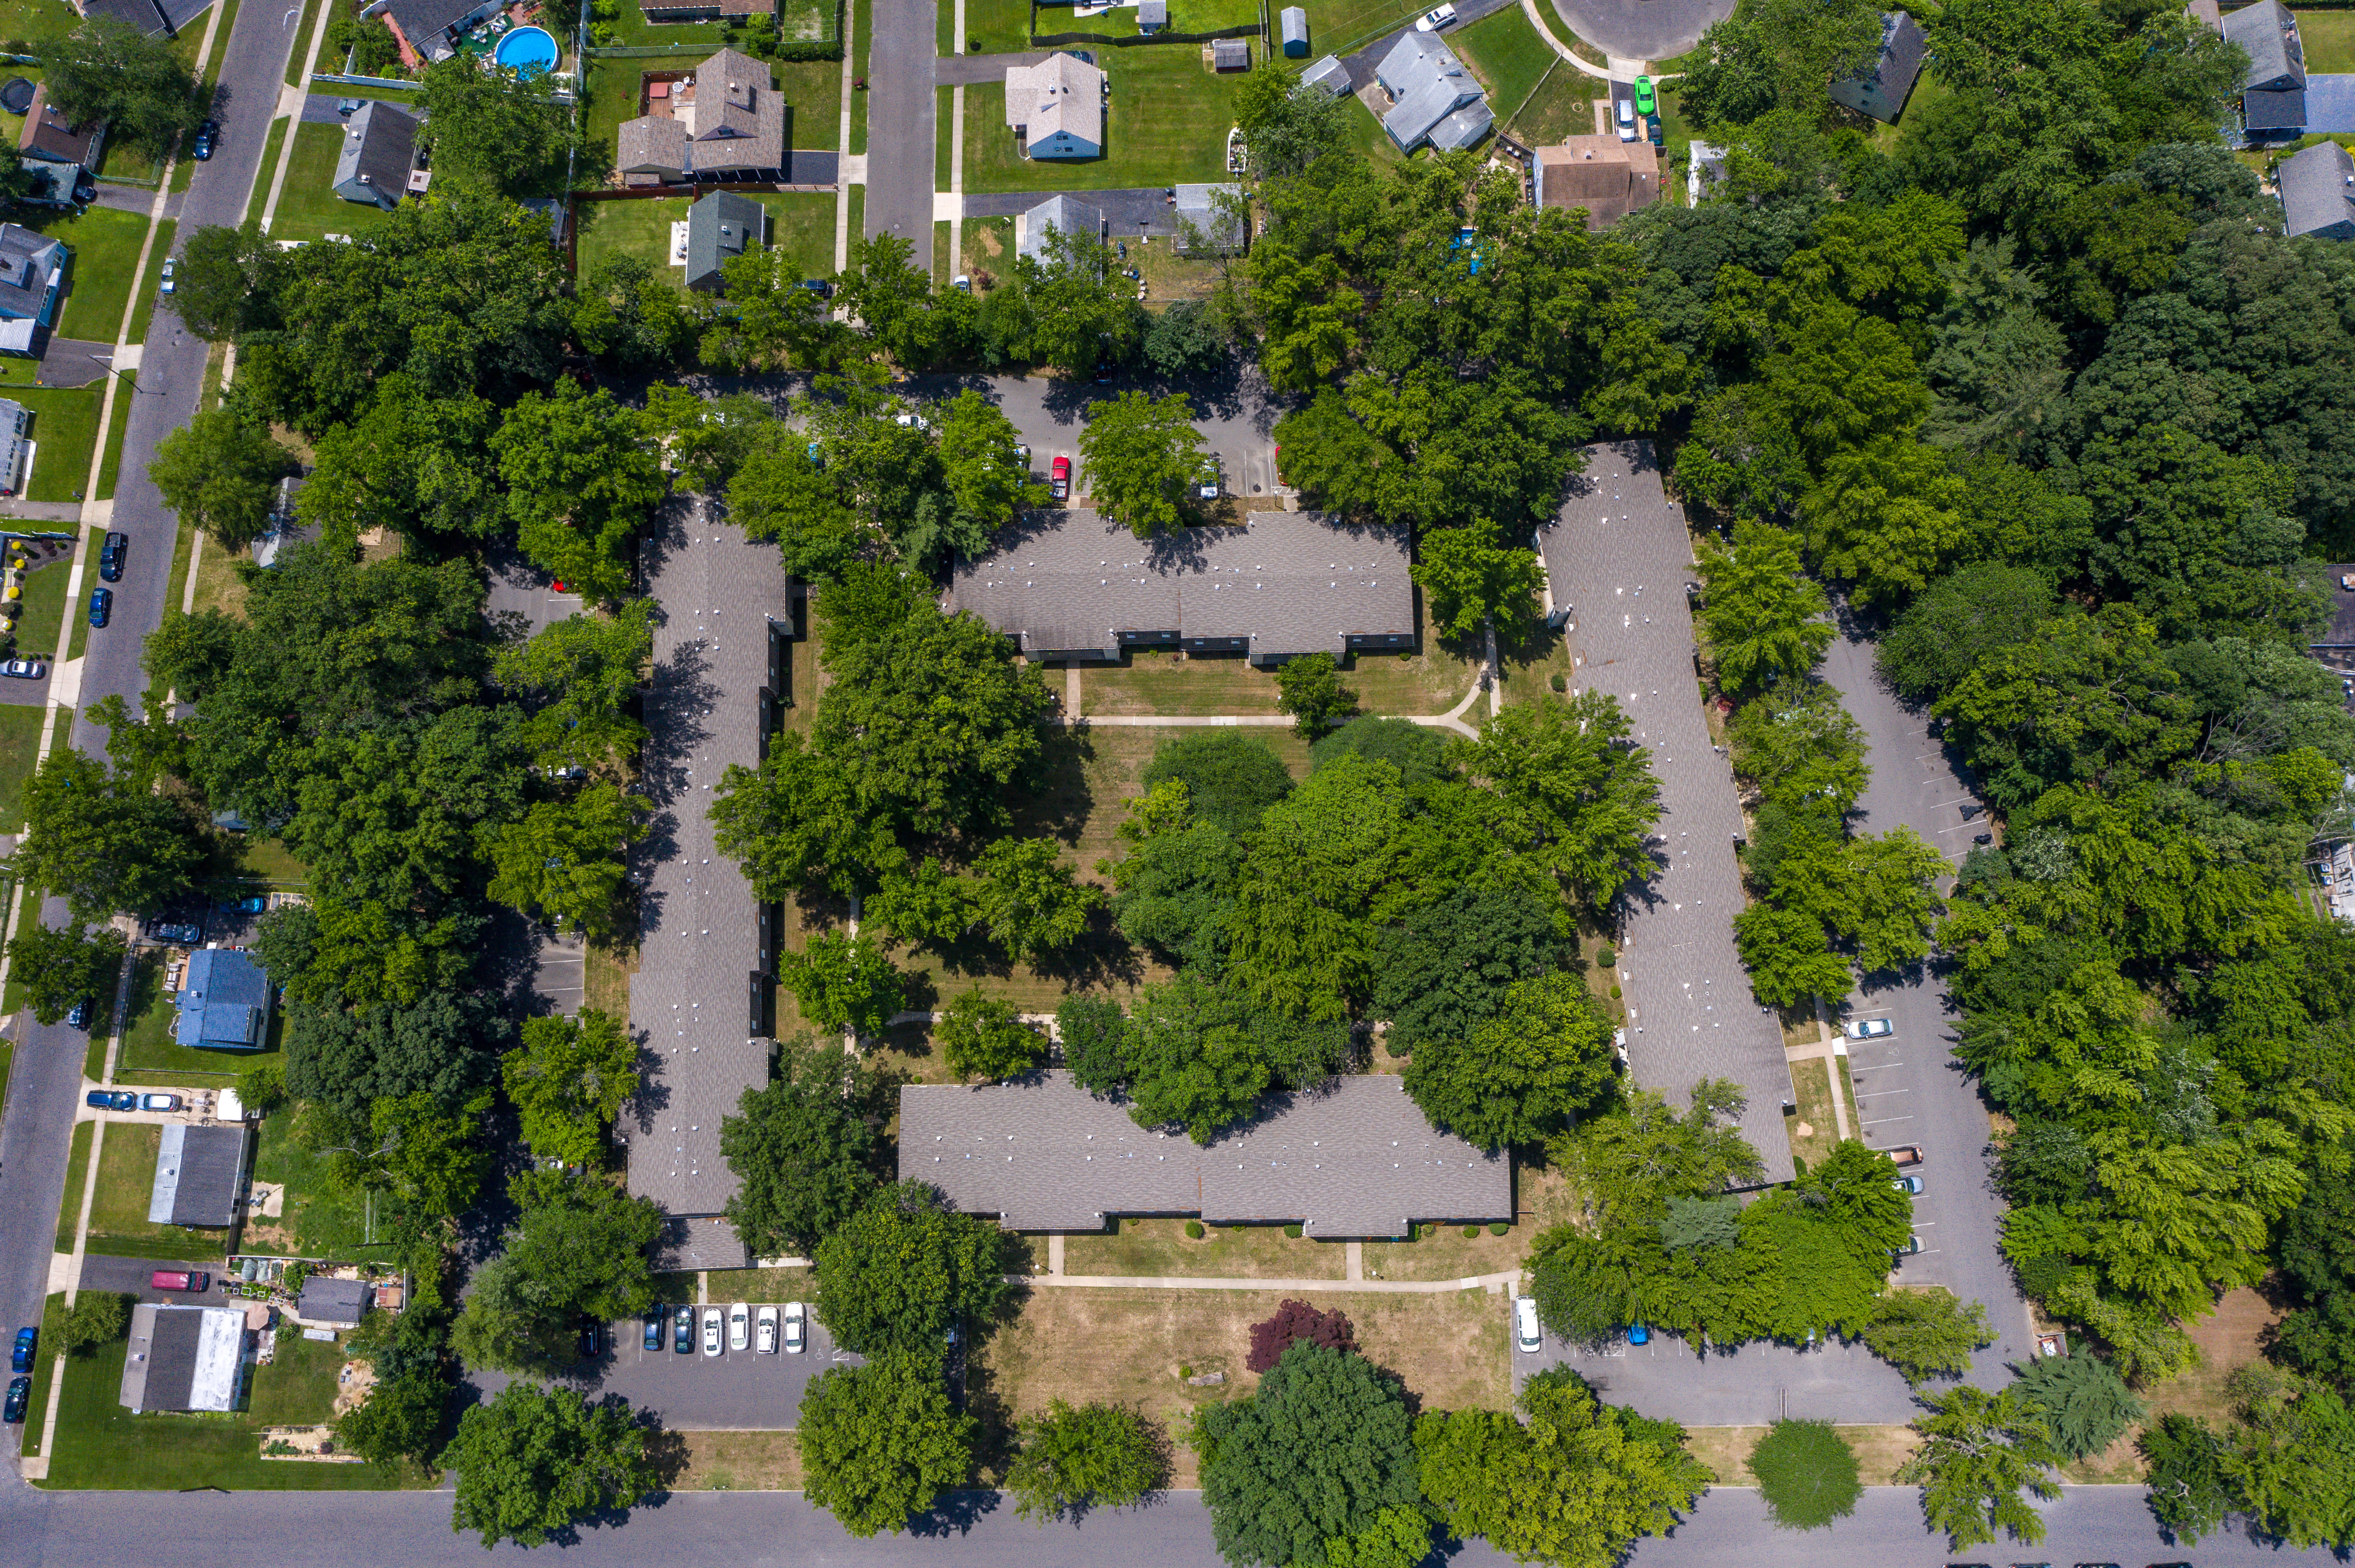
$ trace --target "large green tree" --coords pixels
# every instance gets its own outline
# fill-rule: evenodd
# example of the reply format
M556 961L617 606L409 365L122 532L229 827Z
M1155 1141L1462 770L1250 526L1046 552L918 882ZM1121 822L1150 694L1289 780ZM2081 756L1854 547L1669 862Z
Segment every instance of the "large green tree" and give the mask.
M562 190L576 147L575 120L539 83L512 69L461 54L424 69L421 99L424 113L421 139L430 152L435 181L466 183L511 198L542 197Z
M816 1313L840 1346L866 1355L901 1351L922 1355L936 1355L947 1330L961 1321L987 1319L1004 1296L1004 1236L994 1224L950 1210L935 1190L919 1181L903 1181L879 1191L820 1241L815 1255Z
M1174 393L1156 399L1140 391L1129 391L1112 400L1091 403L1079 442L1084 483L1098 509L1144 540L1178 526L1190 509L1190 485L1201 466L1204 446L1186 395Z
M1704 591L1700 620L1721 676L1729 688L1742 692L1810 674L1832 640L1835 630L1825 618L1827 604L1821 588L1805 577L1796 543L1788 534L1762 523L1745 521L1736 526L1730 548L1704 536L1696 547Z
M1017 1447L1004 1483L1021 1517L1039 1523L1068 1519L1076 1522L1094 1509L1133 1507L1167 1484L1169 1467L1167 1436L1156 1424L1134 1410L1101 1402L1075 1407L1055 1398L1045 1412L1023 1421L1018 1429Z
M977 1423L951 1407L937 1351L894 1350L859 1366L836 1366L809 1383L798 1411L796 1432L808 1502L830 1511L848 1534L860 1539L904 1531L943 1491L967 1482Z
M890 1080L834 1043L820 1044L805 1034L780 1044L775 1075L769 1084L745 1091L736 1111L720 1123L720 1150L739 1184L727 1207L728 1220L756 1256L808 1255L828 1234L849 1220L873 1192L885 1161L882 1127L894 1104Z
M110 995L118 978L126 945L120 932L111 928L49 927L31 920L6 944L10 978L22 991L37 1022L47 1027L59 1022L76 1005Z
M221 548L239 552L268 530L277 482L296 471L294 453L273 439L266 427L234 401L199 409L186 424L170 432L159 443L147 472L163 500L184 522L204 529Z
M485 893L492 899L608 941L621 932L627 917L623 904L628 844L645 835L651 802L601 779L584 786L566 799L542 800L484 833L481 848L493 871Z
M591 1007L573 1016L527 1017L520 1025L521 1047L502 1058L503 1086L520 1116L525 1139L538 1157L594 1168L602 1161L614 1118L637 1088L639 1047L620 1019Z
M1945 1531L1952 1551L1993 1542L2001 1532L2030 1545L2044 1539L2044 1522L2020 1493L2049 1500L2060 1493L2048 1473L2062 1461L2041 1413L2016 1384L1993 1393L1966 1383L1945 1393L1922 1396L1927 1413L1912 1423L1923 1443L1897 1471L1900 1482L1920 1486L1925 1523L1933 1531Z
M1460 1038L1436 1037L1421 1043L1404 1073L1406 1090L1435 1125L1490 1150L1541 1141L1604 1094L1616 1074L1613 1021L1576 973L1559 971L1506 988L1494 1012Z
M626 1404L614 1398L591 1405L578 1390L516 1381L502 1388L494 1399L465 1411L442 1462L457 1476L452 1528L479 1533L486 1549L505 1540L527 1547L538 1546L591 1516L634 1505L658 1485L658 1472L649 1451L649 1434Z
M523 551L570 589L596 601L618 599L630 583L625 545L665 493L659 463L634 415L602 390L589 395L570 380L559 382L552 396L528 392L507 413L491 441Z
M101 13L75 19L59 15L29 46L43 64L47 102L72 124L106 126L110 140L126 143L157 163L182 134L194 129L205 113L196 78L166 36L148 34L111 14Z
M662 1214L649 1200L630 1197L600 1175L541 1169L523 1171L509 1185L520 1218L506 1235L501 1254L479 1268L453 1332L453 1343L468 1362L510 1371L535 1372L568 1364L575 1358L574 1340L581 1320L610 1321L640 1314L654 1298L650 1255L663 1225Z
M52 752L24 786L24 827L10 867L25 885L65 899L69 915L78 922L101 922L122 909L144 914L185 895L207 852L201 830L185 802L110 774L106 765L62 746Z

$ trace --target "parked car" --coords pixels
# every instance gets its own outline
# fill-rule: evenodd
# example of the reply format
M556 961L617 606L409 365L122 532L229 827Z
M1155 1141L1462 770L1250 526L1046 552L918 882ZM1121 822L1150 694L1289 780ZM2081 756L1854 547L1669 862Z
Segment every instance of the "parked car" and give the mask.
M91 1012L91 1001L85 998L76 1003L68 1014L66 1022L69 1027L79 1030L88 1028Z
M922 416L908 412L903 412L894 416L893 421L895 425L905 428L912 428L920 431L929 431L931 427L928 419Z
M218 124L210 119L201 122L196 132L191 150L191 157L197 162L208 161L213 154L218 135Z
M256 895L240 898L224 899L218 902L216 907L226 913L247 915L260 914L267 908L267 895Z
M644 1322L643 1351L659 1352L664 1347L664 1334L666 1313L661 1304L655 1303L648 1308Z
M1198 496L1202 499L1216 499L1221 494L1222 481L1220 459L1214 454L1206 460L1197 476Z
M830 298L834 291L834 286L831 281L820 279L803 280L799 285L801 289L813 292L823 298Z
M138 1096L134 1091L119 1091L94 1090L86 1095L86 1105L94 1108L122 1110L136 1109Z
M1922 1179L1917 1176L1902 1175L1892 1179L1892 1184L1898 1190L1911 1196L1919 1196L1924 1189Z
M156 1112L175 1112L180 1110L183 1105L181 1097L176 1095L166 1093L149 1093L139 1096L139 1108L144 1111Z
M692 1353L694 1346L695 1312L691 1306L681 1305L676 1316L674 1350L677 1353Z
M729 1341L730 1350L742 1351L749 1347L750 1309L744 1303L737 1303L730 1308L729 1313Z
M806 1348L806 1317L805 1305L799 1302L792 1302L785 1305L783 1312L783 1328L784 1350L789 1353L802 1353Z
M1632 101L1625 98L1616 101L1615 113L1618 137L1624 143L1632 143L1637 139L1636 120Z
M176 290L176 258L167 258L165 261L159 277L159 292L165 295L174 294Z
M153 933L158 940L174 945L192 946L203 940L202 926L197 924L172 922L158 924L152 927Z
M1893 1034L1893 1023L1886 1018L1850 1020L1844 1023L1843 1032L1849 1040L1858 1040L1883 1038Z
M1921 1163L1923 1157L1918 1146L1899 1146L1874 1150L1886 1156L1897 1166L1902 1168Z
M1634 102L1636 112L1649 116L1657 112L1657 100L1654 82L1648 75L1637 75L1633 84Z
M1058 501L1069 499L1071 469L1069 457L1058 456L1051 464L1050 490L1051 498Z
M47 664L38 658L11 658L0 666L0 675L16 678L39 679L47 673Z
M758 1308L756 1326L755 1347L757 1353L775 1354L778 1347L778 1308L773 1305L764 1305Z
M579 1349L581 1361L593 1361L603 1348L603 1337L601 1325L593 1320L584 1319L579 1332Z
M112 590L104 586L92 590L88 611L89 624L93 628L105 628L111 620Z
M702 1317L702 1354L707 1357L715 1357L722 1354L722 1311L717 1306L705 1308Z
M120 532L109 532L104 538L99 556L99 574L103 582L119 582L123 576L129 541L127 535Z
M1532 1297L1517 1297L1514 1305L1514 1316L1517 1349L1523 1353L1536 1353L1542 1349L1542 1333L1536 1303Z
M1029 464L1031 449L1026 444L1018 444L1015 449L1015 454L1018 464L1027 478L1030 471Z
M16 1336L12 1351L12 1371L16 1372L28 1372L32 1368L38 1331L36 1327L27 1326L19 1329Z
M1660 148L1665 146L1665 133L1663 122L1657 114L1646 114L1644 119L1646 138L1652 147Z
M1423 32L1433 32L1454 25L1457 19L1457 14L1453 5L1443 5L1419 17L1415 24L1415 29Z
M1908 1244L1892 1253L1892 1256L1901 1256L1917 1255L1923 1251L1922 1238L1916 1234L1909 1235Z
M1643 1345L1648 1342L1649 1334L1647 1327L1640 1323L1630 1324L1626 1333L1627 1342L1631 1345Z
M341 98L336 104L336 113L340 116L347 118L360 108L365 101L356 98Z
M19 1375L11 1380L4 1407L0 1407L0 1419L8 1424L21 1423L25 1419L31 1384L31 1377Z
M953 286L962 292L970 293L972 290L970 275L959 274L953 279Z
M210 1287L209 1274L200 1271L156 1270L151 1274L150 1287L156 1290L187 1293L203 1293Z

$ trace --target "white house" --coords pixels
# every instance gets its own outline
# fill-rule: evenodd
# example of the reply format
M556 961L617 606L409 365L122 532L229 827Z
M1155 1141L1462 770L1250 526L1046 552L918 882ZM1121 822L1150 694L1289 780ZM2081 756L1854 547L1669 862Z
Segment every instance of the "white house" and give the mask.
M1103 120L1104 72L1070 53L1056 53L1037 66L1007 68L1005 90L1007 122L1024 143L1028 158L1071 160L1096 158L1103 154Z

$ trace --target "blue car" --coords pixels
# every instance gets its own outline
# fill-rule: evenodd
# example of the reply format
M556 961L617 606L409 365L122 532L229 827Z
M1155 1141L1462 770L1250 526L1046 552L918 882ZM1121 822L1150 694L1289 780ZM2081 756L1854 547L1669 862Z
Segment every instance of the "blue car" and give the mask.
M136 1092L125 1090L119 1091L92 1090L86 1097L86 1103L90 1107L118 1110L137 1110L139 1097Z
M37 1328L28 1326L20 1329L16 1333L12 1352L12 1371L19 1373L29 1372L32 1369L37 1337Z
M94 628L105 628L111 617L112 589L103 587L93 589L89 609L89 624Z
M664 1345L664 1333L666 1313L662 1305L658 1303L648 1308L644 1322L643 1349L648 1351L660 1351Z
M0 1407L0 1419L9 1424L16 1424L24 1420L30 1392L30 1377L19 1375L12 1380L5 1396L5 1407Z
M240 898L229 898L218 901L218 907L223 912L236 914L260 914L267 908L267 895L252 895Z
M1647 1343L1649 1336L1647 1328L1640 1323L1629 1326L1626 1338L1630 1345L1642 1345Z
M91 1002L86 998L75 1004L67 1016L66 1022L69 1027L79 1030L86 1029L90 1022Z

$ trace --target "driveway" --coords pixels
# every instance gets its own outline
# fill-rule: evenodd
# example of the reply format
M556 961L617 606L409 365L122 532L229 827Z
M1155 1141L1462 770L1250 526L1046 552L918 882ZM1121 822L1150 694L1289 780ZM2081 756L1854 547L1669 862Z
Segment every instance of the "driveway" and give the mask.
M225 1298L219 1294L218 1282L225 1277L219 1263L193 1263L187 1260L151 1259L85 1254L79 1282L80 1289L113 1291L134 1296L140 1302L186 1305L220 1305ZM158 1270L187 1271L198 1269L212 1276L213 1288L204 1293L160 1290L151 1287L152 1276Z
M42 387L74 387L87 386L111 373L115 344L51 337L46 342L36 382ZM144 202L138 209L144 219L148 207Z
M1733 15L1736 0L1555 0L1558 11L1577 36L1612 58L1657 62L1687 52L1696 46L1708 27Z
M1989 1189L1987 1107L1951 1055L1955 1015L1936 968L1924 965L1907 974L1874 976L1851 1004L1850 1018L1888 1017L1896 1027L1886 1039L1849 1043L1863 1139L1871 1146L1919 1145L1924 1162L1907 1170L1925 1183L1913 1206L1924 1250L1903 1264L1904 1283L1945 1285L1961 1298L1983 1302L1999 1339L1974 1360L1974 1380L2003 1382L2005 1362L2024 1364L2032 1352L2028 1308L1997 1248L2003 1204ZM1859 833L1909 825L1957 863L1984 824L1963 769L1945 747L1929 737L1925 716L1910 711L1881 685L1872 669L1873 648L1850 624L1830 647L1821 672L1868 735L1870 779L1860 802Z

